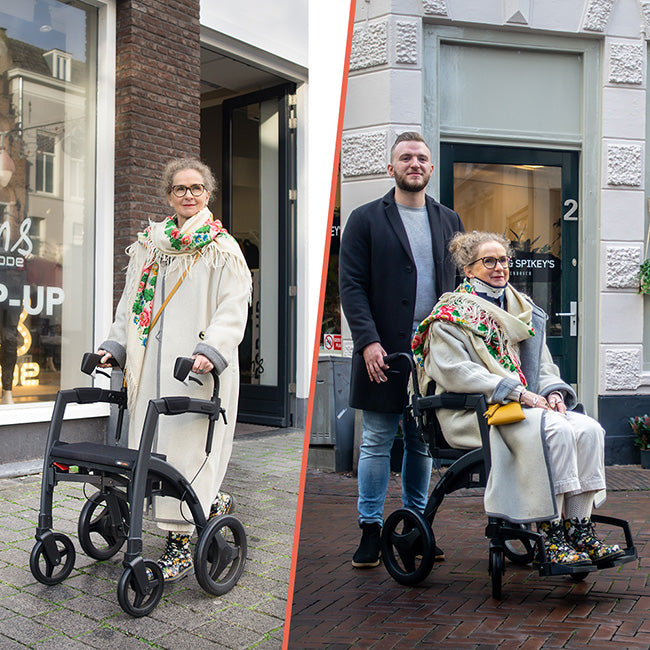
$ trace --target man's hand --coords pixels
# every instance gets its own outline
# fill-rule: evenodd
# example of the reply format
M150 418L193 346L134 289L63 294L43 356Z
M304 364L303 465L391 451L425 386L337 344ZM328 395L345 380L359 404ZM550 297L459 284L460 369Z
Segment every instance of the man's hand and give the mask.
M383 372L389 368L384 362L384 358L387 354L379 342L373 342L365 347L362 352L369 377L372 382L380 383L387 382L387 377Z

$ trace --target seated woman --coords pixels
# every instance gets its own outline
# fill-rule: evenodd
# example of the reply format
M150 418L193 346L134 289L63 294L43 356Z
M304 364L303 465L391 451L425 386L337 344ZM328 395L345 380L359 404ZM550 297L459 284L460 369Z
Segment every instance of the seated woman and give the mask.
M430 315L419 327L413 342L413 350L420 365L421 387L432 378L436 383L436 392L483 393L489 403L520 402L524 408L525 420L490 428L492 466L484 497L486 514L518 523L536 522L543 536L548 561L567 565L581 565L624 555L618 545L606 545L595 535L591 517L592 507L601 503L605 498L604 431L596 420L573 410L577 403L575 392L559 375L545 341L546 313L509 284L510 242L498 234L474 231L455 235L448 248L465 279L454 292L443 294ZM454 448L474 448L482 446L474 412L438 410L438 419L447 442Z

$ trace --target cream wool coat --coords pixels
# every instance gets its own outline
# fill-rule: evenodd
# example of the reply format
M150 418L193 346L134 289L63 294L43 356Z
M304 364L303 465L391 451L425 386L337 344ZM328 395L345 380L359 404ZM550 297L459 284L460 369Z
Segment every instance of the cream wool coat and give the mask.
M235 239L228 235L221 235L202 248L199 257L165 308L149 336L136 395L129 394L129 447L137 448L149 400L172 395L186 395L209 400L212 390L212 377L208 374L201 376L203 387L191 381L184 385L172 376L176 357L203 354L211 360L219 372L221 402L226 411L227 426L220 417L216 424L211 454L203 467L208 420L205 416L190 414L160 417L154 450L167 456L167 460L191 481L207 516L211 504L222 482L231 455L239 392L238 346L244 334L251 291L251 277L242 253ZM135 288L141 272L144 257L141 245L136 244L129 251L131 257L127 273L126 287L117 308L115 318L107 339L100 347L111 353L128 371L127 344L127 325L130 320ZM178 500L167 496L154 499L154 517L161 529L179 532L192 532L193 528L187 506L181 516ZM152 315L156 313L182 274L183 267L173 263L161 263L155 291Z
M502 517L515 522L528 522L549 520L558 516L554 495L552 469L549 465L544 433L546 411L538 408L524 408L526 419L520 422L490 428L491 461L492 467L486 488L484 500L487 514ZM482 339L467 328L452 322L435 320L429 328L425 341L425 355L421 386L431 379L436 381L436 392L483 393L489 403L505 403L513 399L513 389L521 384L518 373L508 371L491 356ZM534 391L545 396L557 389L564 394L567 405L571 408L576 402L574 390L562 380L546 345L544 319L533 318L533 310L546 315L508 285L506 290L508 313L476 295L461 293L445 294L440 298L443 303L450 296L462 296L463 300L488 311L506 334L518 358L521 343L531 338L526 323L534 322L537 340L537 357L533 364L536 376L528 375L526 366L522 369ZM470 449L482 446L475 412L440 409L437 414L445 439L453 448Z

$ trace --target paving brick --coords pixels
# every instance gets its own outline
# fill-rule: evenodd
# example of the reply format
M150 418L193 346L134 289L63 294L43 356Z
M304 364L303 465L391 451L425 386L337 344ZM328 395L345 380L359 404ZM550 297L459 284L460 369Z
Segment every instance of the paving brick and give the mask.
M459 648L523 648L530 650L545 648L631 648L650 647L650 563L646 563L650 538L650 472L639 472L631 468L606 468L615 478L601 513L629 519L640 561L589 574L583 582L577 584L565 577L540 577L536 571L507 563L501 602L492 599L490 578L487 574L487 541L484 536L486 522L480 490L465 490L447 497L437 513L434 527L437 543L446 551L447 561L435 564L429 577L418 587L403 587L392 580L383 567L362 571L351 568L350 559L360 537L356 521L356 480L350 476L308 470L303 509L288 649L345 647L392 648L432 647ZM386 513L399 506L400 483L395 475L390 479ZM617 531L608 531L611 540Z
M0 480L0 648L31 646L38 648L141 648L161 647L200 649L204 647L246 648L251 647L280 648L285 614L303 435L303 431L267 429L264 438L246 434L246 425L238 425L230 465L222 489L234 492L237 505L236 514L249 529L248 512L254 522L255 538L250 540L251 554L257 558L249 562L238 585L221 598L205 594L192 576L165 588L162 600L149 617L135 619L123 613L117 601L117 583L123 572L123 552L104 562L97 562L82 552L77 539L77 519L85 499L82 485L62 482L55 488L54 527L55 531L67 531L77 550L75 568L69 577L60 585L46 586L36 581L29 570L29 556L34 545L34 527L25 527L25 522L37 520L40 490L40 475ZM149 520L145 518L143 535L144 557L156 558L165 544L165 535ZM262 517L251 496L262 490L271 507ZM260 456L268 459L273 471L260 465ZM229 608L236 614L231 621L222 613ZM237 488L231 486L231 475L237 476ZM256 575L255 569L262 569L265 575ZM86 492L91 495L96 490L91 487ZM13 528L24 528L17 533Z

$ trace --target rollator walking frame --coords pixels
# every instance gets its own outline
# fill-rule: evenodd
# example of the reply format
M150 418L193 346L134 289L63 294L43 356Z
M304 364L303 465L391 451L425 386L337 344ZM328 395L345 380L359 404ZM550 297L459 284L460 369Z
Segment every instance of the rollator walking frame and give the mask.
M429 452L435 462L447 461L451 463L432 490L423 514L408 508L400 508L389 515L383 527L381 543L383 560L389 574L400 584L416 585L428 576L434 566L435 542L433 523L437 512L445 496L463 488L482 488L486 486L491 466L490 455L489 428L485 414L487 403L484 394L468 394L446 393L422 396L419 388L415 361L409 353L395 353L385 357L385 363L400 366L409 373L412 381L412 392L407 409L407 417L414 417L421 440L427 444ZM515 564L522 566L531 564L543 576L567 574L575 581L581 581L592 571L609 568L636 560L637 556L628 522L617 518L593 514L592 522L621 528L625 538L624 556L611 560L604 559L591 565L573 567L549 562L546 556L542 535L532 530L531 524L515 524L502 518L488 517L485 534L489 541L489 561L488 565L493 597L500 600L502 592L502 577L505 572L505 557ZM453 449L446 443L436 417L438 408L457 410L473 410L476 414L480 432L482 447L470 450Z
M247 541L244 527L237 518L227 515L207 519L190 481L168 462L163 455L151 452L159 417L193 413L206 416L208 423L206 439L206 457L211 451L215 424L219 417L226 419L219 397L219 381L217 373L212 370L213 392L210 400L181 396L163 397L149 401L138 450L117 446L120 439L127 402L126 388L111 390L94 387L81 387L58 392L49 429L43 467L40 507L35 545L30 555L30 568L35 578L45 585L57 584L68 578L74 567L76 551L72 540L65 534L53 531L52 509L54 488L61 481L89 483L100 489L83 505L78 522L79 544L86 554L100 561L113 557L127 541L123 563L124 569L117 588L118 601L124 611L135 617L148 615L160 601L164 586L162 571L156 562L142 557L143 547L142 531L144 506L155 496L169 496L179 500L179 509L184 502L189 509L198 537L194 554L195 575L201 587L210 594L219 595L226 593L237 583L243 571L247 552ZM60 440L65 408L71 404L107 403L117 406L115 446L87 442L67 443ZM178 357L174 369L174 377L183 383L188 379L202 384L197 378L189 375L195 359ZM91 376L100 360L100 355L87 353L83 358L82 371Z

